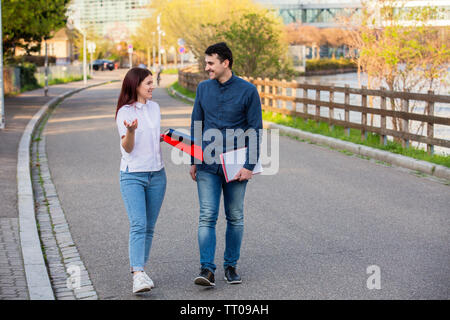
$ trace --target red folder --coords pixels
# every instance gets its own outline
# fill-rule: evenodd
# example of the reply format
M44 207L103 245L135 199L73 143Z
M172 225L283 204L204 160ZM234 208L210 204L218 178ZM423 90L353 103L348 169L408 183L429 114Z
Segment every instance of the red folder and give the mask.
M164 141L169 144L196 158L203 161L203 154L201 146L195 145L192 138L178 131L172 129L168 129L161 135Z

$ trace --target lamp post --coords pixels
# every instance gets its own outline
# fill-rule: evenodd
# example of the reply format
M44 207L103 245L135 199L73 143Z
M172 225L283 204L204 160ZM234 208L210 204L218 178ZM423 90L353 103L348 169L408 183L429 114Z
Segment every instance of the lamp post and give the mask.
M47 39L44 39L45 43L45 52L44 69L44 80L45 84L44 89L44 95L47 96L48 94L48 48Z
M86 34L85 32L80 30L82 32L83 36L83 81L84 85L87 85L87 57L86 38Z
M153 59L152 62L153 60L152 67L152 71L155 72L155 52L156 54L155 49L155 32L152 32L153 36L153 50L152 55Z
M161 55L160 51L161 43L161 34L160 19L161 15L160 13L157 17L157 22L158 40L158 69L160 69L161 65Z
M3 60L2 31L2 23L1 16L2 18L1 7L1 0L0 2L0 129L4 129L6 124L5 123L5 115L4 96L4 92L3 73Z

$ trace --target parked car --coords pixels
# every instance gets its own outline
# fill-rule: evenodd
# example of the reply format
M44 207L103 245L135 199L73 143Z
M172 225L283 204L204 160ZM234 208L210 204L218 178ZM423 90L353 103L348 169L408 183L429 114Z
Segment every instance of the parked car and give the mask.
M102 71L107 69L111 71L114 70L114 64L112 61L108 60L100 59L98 59L93 62L93 68L95 71L102 70Z

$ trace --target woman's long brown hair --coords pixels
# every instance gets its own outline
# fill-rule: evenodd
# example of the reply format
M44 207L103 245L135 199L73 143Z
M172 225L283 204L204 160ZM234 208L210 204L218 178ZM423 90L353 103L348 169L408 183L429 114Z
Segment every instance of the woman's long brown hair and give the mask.
M144 68L134 67L127 72L124 79L122 84L122 88L119 96L117 105L116 110L115 118L117 118L117 114L120 108L124 106L124 105L128 105L132 104L137 101L137 88L145 78L153 74L149 70Z

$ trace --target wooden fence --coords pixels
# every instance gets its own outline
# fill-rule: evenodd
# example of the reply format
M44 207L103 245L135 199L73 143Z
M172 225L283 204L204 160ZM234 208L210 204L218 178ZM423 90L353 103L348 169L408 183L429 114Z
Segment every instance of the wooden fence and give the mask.
M197 65L193 65L183 69L178 70L178 81L181 86L193 92L196 92L197 85L202 81L207 80L208 78L207 74L205 72L201 73L200 74L199 69Z
M368 132L379 134L381 143L387 144L387 136L391 136L401 140L404 147L409 147L410 141L414 141L426 144L428 153L432 154L435 146L450 148L450 140L434 137L434 125L450 126L450 117L434 116L435 103L450 103L450 95L436 95L430 90L428 94L390 91L384 89L378 90L372 90L365 87L358 89L347 86L343 87L320 85L275 80L256 78L258 79L242 77L256 86L260 95L263 110L305 119L312 119L318 122L326 122L331 126L336 125L344 127L349 136L351 128L361 130L362 139L366 139ZM409 132L409 125L410 121L417 121L426 127L426 135ZM414 101L425 103L424 113L410 112L410 106ZM390 117L399 119L401 124L397 129L387 128L387 121ZM379 115L380 127L368 124L368 115ZM376 107L369 107L368 100L377 96L381 103ZM361 114L360 123L350 120L350 112L357 112ZM357 95L361 102L360 106L350 103L351 95ZM337 109L344 110L344 119L336 119L335 113ZM344 95L343 103L335 101L335 96L338 92ZM396 99L401 107L401 111L391 107ZM322 92L327 92L329 97L328 101L321 100ZM308 105L315 106L315 113L308 112ZM328 108L327 116L321 115L321 108ZM311 99L307 96L311 91L315 92L315 99ZM296 94L301 91L302 95ZM299 109L297 104L301 104Z
M347 135L350 135L350 128L360 130L362 139L366 139L369 132L379 134L381 144L387 144L387 137L391 136L402 141L402 147L410 147L410 141L426 144L428 153L433 154L435 146L450 148L450 139L434 138L434 131L435 125L450 126L450 117L435 116L435 103L450 104L450 95L435 95L431 90L427 94L421 93L399 92L382 89L378 90L368 89L364 86L360 89L356 88L320 85L281 80L242 77L256 86L260 95L263 110L327 123L331 126L337 125L345 128ZM179 71L179 82L181 86L195 92L199 82L208 79L206 73L199 73L198 66L192 66ZM410 125L412 121L418 122L425 128L425 135L410 132ZM423 113L411 112L411 106L415 103L425 104ZM369 117L378 116L380 125L376 126L368 123ZM350 112L360 113L360 122L351 121ZM388 128L387 119L396 119L397 127ZM343 111L345 119L337 119L335 111ZM370 102L376 97L379 101L379 105L372 107ZM338 94L344 95L342 102L338 102L334 97ZM321 100L321 96L324 92L328 94L328 101ZM360 104L350 103L356 95ZM310 105L315 106L314 113L308 111ZM328 113L323 115L323 108L328 108ZM401 105L401 110L396 110L395 105ZM312 91L314 99L308 97Z

